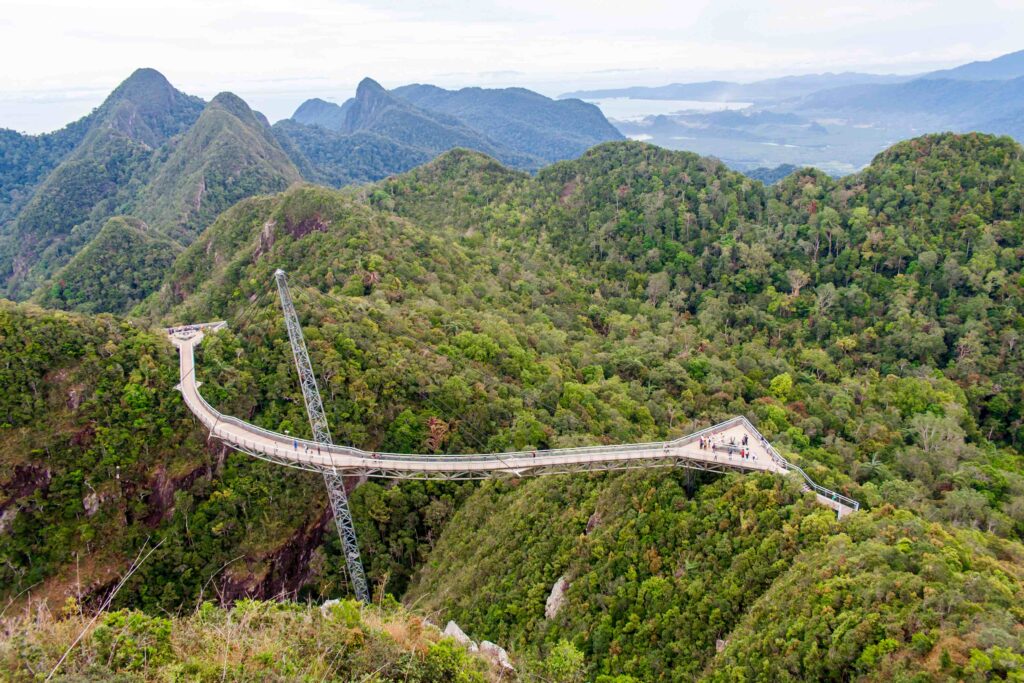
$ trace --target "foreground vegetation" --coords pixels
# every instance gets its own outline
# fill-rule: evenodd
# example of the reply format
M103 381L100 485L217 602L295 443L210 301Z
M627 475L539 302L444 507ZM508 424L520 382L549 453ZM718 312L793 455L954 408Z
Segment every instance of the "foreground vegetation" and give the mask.
M400 609L380 609L345 600L325 607L244 600L227 610L205 603L189 617L166 618L128 610L106 613L94 621L81 614L71 598L60 614L21 621L0 644L0 678L6 681L35 681L56 671L54 680L181 681L249 681L253 680L360 681L419 683L482 683L499 678L486 660L470 653L419 618ZM70 647L82 633L81 641Z
M952 529L887 505L841 522L790 483L768 475L720 478L689 497L686 473L638 472L616 477L542 479L515 486L489 483L458 512L407 596L408 604L455 619L471 633L508 643L520 653L541 656L567 639L585 655L589 680L625 674L638 681L1018 680L1024 669L1020 600L1024 595L1024 546L983 533ZM564 601L555 616L545 615L545 600L559 578L567 584Z

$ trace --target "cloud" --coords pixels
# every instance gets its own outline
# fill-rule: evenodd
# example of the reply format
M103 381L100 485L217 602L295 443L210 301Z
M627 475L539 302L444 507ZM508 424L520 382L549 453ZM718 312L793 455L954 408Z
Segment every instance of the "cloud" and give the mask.
M288 115L303 95L343 98L367 74L390 86L411 82L433 82L450 87L478 84L529 86L551 94L580 87L646 84L696 78L769 76L792 72L856 69L911 71L993 56L1019 47L1016 28L1024 24L1024 6L1008 0L978 0L969 4L923 0L838 0L826 3L808 0L685 0L494 0L469 3L462 0L397 0L387 3L352 0L146 0L7 0L0 28L0 60L9 67L0 72L0 90L9 104L22 94L25 101L71 88L106 93L138 66L149 65L161 70L178 88L207 97L228 88L266 108L271 119ZM60 126L37 107L36 131ZM80 101L83 113L100 102L101 96Z

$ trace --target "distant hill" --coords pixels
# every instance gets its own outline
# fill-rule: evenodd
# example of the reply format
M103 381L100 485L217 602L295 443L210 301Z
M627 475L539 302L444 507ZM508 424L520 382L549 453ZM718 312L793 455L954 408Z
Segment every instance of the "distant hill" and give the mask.
M736 101L756 103L768 103L806 95L819 90L858 84L874 84L902 82L908 78L903 76L844 72L781 77L745 83L725 81L712 81L688 83L676 83L663 86L639 87L574 91L560 95L559 99L576 98L590 100L622 97L636 99L714 101Z
M355 97L339 105L319 99L306 100L289 120L274 124L275 135L307 178L333 185L371 181L411 169L452 148L465 148L483 152L510 166L531 171L557 160L575 157L596 143L623 138L596 107L577 101L559 102L525 89L492 90L476 88L450 91L428 85L408 85L390 92L368 77L359 84Z
M488 149L480 150L492 154L499 152L498 146L454 117L435 113L418 107L386 90L373 79L365 78L359 83L354 97L340 106L320 100L304 102L292 117L292 121L305 125L316 125L341 134L371 133L388 137L405 146L426 149L441 149L453 146L477 145Z
M923 74L903 76L850 73L792 76L745 83L711 81L660 86L578 91L562 95L597 100L613 98L751 103L741 110L705 112L700 105L688 108L666 102L662 112L645 103L641 110L653 113L640 117L624 116L614 124L625 135L672 149L685 150L718 157L734 168L749 172L782 164L817 167L833 175L849 173L864 167L879 152L899 140L929 132L974 131L1009 135L1024 141L1024 50L989 60Z
M773 168L761 167L743 172L746 176L759 181L767 185L773 185L797 170L796 166L792 164L781 164Z
M386 90L375 81L366 77L358 86L354 97L341 106L320 100L310 100L300 106L291 120L278 122L273 131L284 148L290 152L295 163L309 179L337 186L354 182L368 182L411 169L452 148L463 147L481 151L512 166L534 168L542 164L540 159L502 146L454 117L418 107Z
M291 117L292 121L306 125L314 125L333 130L341 130L344 125L346 108L318 98L313 98L302 103Z
M1010 133L1003 126L1009 127L1024 119L1024 76L1010 80L962 80L923 78L900 84L853 86L822 91L786 105L787 109L808 116L843 116L864 123L885 123L936 129L971 130L998 133Z
M560 95L559 99L576 98L588 100L621 97L637 99L653 99L711 101L743 101L760 104L807 96L818 91L855 86L872 86L897 84L919 79L964 80L974 81L1015 79L1024 76L1024 49L986 61L976 61L953 68L914 75L886 75L852 72L813 74L781 77L750 82L712 81L667 84L663 86L614 88L573 91Z
M1024 76L1024 50L1010 53L988 61L977 61L949 69L935 71L922 75L921 78L936 79L973 80L1002 80L1019 78Z
M58 265L64 262L97 232L105 219L127 200L126 190L147 175L154 149L195 122L203 107L202 101L176 90L162 75L151 69L139 69L113 91L99 109L78 125L89 129L71 152L42 181L18 215L0 230L0 291L13 298L25 298Z
M167 254L167 239L180 251L207 224L232 203L257 193L277 191L302 178L274 138L267 121L235 96L224 92L209 103L177 91L162 75L151 69L137 69L93 114L52 135L21 139L21 147L32 144L39 148L74 146L34 189L31 198L0 229L0 292L21 300L37 292L37 299L51 304L105 311L115 301L125 305L140 300L155 280L121 282L120 277L130 277L131 268L104 270L100 268L118 248L114 236L141 252L130 257L150 271L167 259L151 260L147 245L155 240ZM82 273L102 273L103 297L87 297L84 293L94 290L80 281ZM108 219L118 213L143 220L104 227ZM25 158L24 168L32 169L32 158ZM40 168L53 159L43 155ZM78 281L80 292L67 285Z
M623 137L607 120L597 106L575 99L553 100L530 90L519 88L496 89L468 88L452 91L429 85L414 84L395 89L391 92L421 108L455 117L499 144L537 157L548 163L578 156L595 144Z

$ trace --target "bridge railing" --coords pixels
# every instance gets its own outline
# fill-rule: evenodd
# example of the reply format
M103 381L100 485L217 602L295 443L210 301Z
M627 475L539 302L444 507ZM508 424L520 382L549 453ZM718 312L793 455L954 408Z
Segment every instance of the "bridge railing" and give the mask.
M818 484L799 466L787 460L768 442L745 416L737 416L674 440L623 445L599 446L483 454L443 454L426 456L383 452L372 453L351 446L327 445L278 433L220 412L205 399L197 388L195 393L201 405L198 410L192 405L187 406L200 418L204 425L213 431L218 423L230 424L248 432L256 432L281 445L282 451L296 460L314 462L313 458L302 457L307 452L325 455L329 458L335 455L363 459L375 464L380 460L411 462L450 462L485 461L503 462L510 459L555 457L635 453L646 451L663 451L667 448L687 445L707 436L741 424L761 439L761 443L776 466L783 470L798 473L811 490L827 498L854 510L859 510L860 502ZM194 373L194 346L188 343L187 347ZM188 393L182 391L186 404L191 403ZM213 415L213 420L201 418L202 414ZM243 443L251 448L256 444Z
M296 453L299 461L307 450L318 454L337 455L365 459L370 461L385 460L411 462L460 462L489 460L499 462L511 459L536 458L636 453L645 451L663 452L666 447L677 447L695 442L702 436L731 427L738 423L738 418L733 418L686 436L670 441L648 442L624 445L593 446L559 449L544 449L495 453L443 454L425 456L421 455L384 452L369 452L355 447L336 445L327 445L296 437L292 438L222 413L212 406L197 389L195 393L201 405L201 411L212 415L214 419L201 420L211 430L219 423L230 424L250 432L257 432L282 445L284 450Z
M859 510L860 502L818 484L799 466L789 461L784 457L762 436L762 443L773 459L778 465L788 471L798 473L813 491L854 510ZM754 433L760 435L760 432L756 430L746 417L740 415L737 419L741 420Z

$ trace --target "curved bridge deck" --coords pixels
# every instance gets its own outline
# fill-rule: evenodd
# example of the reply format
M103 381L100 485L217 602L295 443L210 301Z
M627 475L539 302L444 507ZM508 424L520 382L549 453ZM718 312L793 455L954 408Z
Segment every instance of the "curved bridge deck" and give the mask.
M202 340L206 331L220 329L225 323L210 323L168 329L171 340L180 352L180 390L186 405L214 437L235 449L274 463L311 471L381 478L458 480L532 476L575 472L675 466L715 472L740 471L765 471L784 475L796 472L803 478L805 490L813 490L821 503L835 510L840 517L859 508L858 502L818 485L801 469L785 460L745 417L739 416L700 431L671 441L650 443L483 454L447 455L376 453L346 446L320 444L267 430L219 412L201 396L195 377L194 349ZM701 437L708 437L717 445L714 449L700 447ZM745 458L739 454L741 446L750 452ZM745 435L748 445L740 446Z

